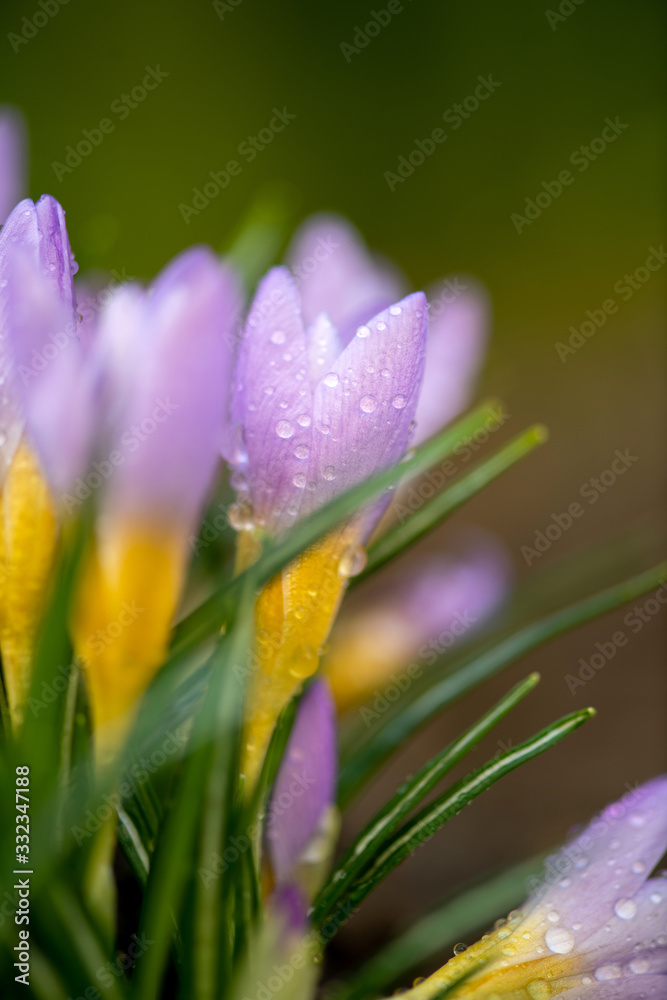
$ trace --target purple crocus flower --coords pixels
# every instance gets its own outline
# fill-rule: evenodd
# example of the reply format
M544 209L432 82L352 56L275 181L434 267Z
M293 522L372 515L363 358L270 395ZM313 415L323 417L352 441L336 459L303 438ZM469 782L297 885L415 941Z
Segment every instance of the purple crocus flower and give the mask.
M324 664L339 710L344 710L376 691L380 693L393 683L392 675L404 673L409 664L413 669L411 677L418 676L441 655L475 631L496 611L509 590L511 573L507 552L494 538L483 536L468 544L459 554L421 562L387 581L371 581L365 588L367 593L351 606L345 605L334 630Z
M27 138L24 118L16 108L4 104L0 109L0 225L4 224L14 207L24 194L25 189Z
M406 294L407 282L391 263L367 250L359 233L343 218L333 215L317 215L307 220L296 234L288 253L288 264L298 283L306 323L313 323L323 311L338 330L344 344L368 316L387 307ZM419 443L438 431L458 415L469 403L477 374L486 349L489 321L488 295L475 279L452 276L426 290L430 308L424 380L415 417L416 427L414 443Z
M312 866L326 858L318 858L314 841L326 841L327 818L335 799L337 771L337 742L335 708L326 680L315 680L301 700L289 740L274 785L267 819L266 838L273 877L278 885L288 884L299 880L297 869L299 862Z
M263 534L278 536L293 526L296 520L383 468L397 463L407 449L421 384L427 321L426 301L422 293L412 294L374 315L368 313L346 346L332 321L323 312L308 325L296 285L286 268L275 268L261 282L248 316L238 359L231 406L233 433L226 452L234 470L232 481L240 496L234 522L242 529L238 563L242 567L255 556ZM258 644L259 669L253 676L248 713L244 770L251 784L256 778L277 716L303 680L313 674L349 576L361 569L364 544L385 508L382 500L356 515L285 569L261 592L256 611L258 636L277 637Z
M548 861L543 880L520 910L511 914L507 921L405 995L410 1000L430 1000L465 975L465 981L446 995L469 1000L503 1000L556 998L582 1000L663 1000L667 995L667 880L651 874L667 848L667 775L631 791L618 802L608 807L578 836Z

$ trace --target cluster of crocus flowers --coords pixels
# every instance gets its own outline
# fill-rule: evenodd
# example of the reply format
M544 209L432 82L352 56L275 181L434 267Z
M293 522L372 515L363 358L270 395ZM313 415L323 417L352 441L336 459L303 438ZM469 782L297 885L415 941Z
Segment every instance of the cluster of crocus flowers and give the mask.
M456 956L440 970L403 995L410 1000L430 1000L445 993L448 997L472 1000L660 1000L667 996L667 880L652 873L667 849L667 777L659 777L631 791L618 802L609 806L578 836L550 859L543 879L526 903L477 943Z
M35 637L46 598L57 532L86 497L95 496L95 523L71 618L75 652L85 667L98 749L103 756L117 747L136 701L163 660L187 567L189 535L195 530L218 462L231 372L229 337L239 304L235 276L207 249L193 248L177 257L146 291L132 284L118 289L106 305L91 336L80 339L72 276L75 269L61 207L48 195L35 205L27 199L14 209L0 235L0 268L2 275L3 414L4 438L2 617L0 635L8 699L15 722L19 722L27 688Z

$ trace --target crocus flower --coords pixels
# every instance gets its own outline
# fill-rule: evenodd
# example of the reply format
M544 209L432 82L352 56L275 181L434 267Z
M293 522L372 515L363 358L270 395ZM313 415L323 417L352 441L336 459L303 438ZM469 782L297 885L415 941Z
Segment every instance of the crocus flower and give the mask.
M469 545L459 556L429 560L412 567L384 584L370 582L369 595L349 609L346 604L335 627L324 664L339 710L344 710L365 699L374 691L383 697L387 687L395 687L396 675L405 675L400 683L418 676L443 653L477 629L496 610L508 591L510 574L507 554L495 540L486 538ZM404 673L410 664L412 669L409 676Z
M667 881L650 875L667 848L667 775L645 783L605 810L586 830L549 860L544 879L522 908L483 939L452 959L442 969L405 994L407 1000L431 1000L466 976L459 986L446 993L448 997L474 1000L544 1000L551 998L582 1000L663 1000L667 995Z
M113 752L132 709L165 656L169 630L182 590L189 552L188 540L198 521L219 459L231 366L228 335L235 320L238 298L235 278L208 249L192 248L173 260L146 291L132 284L116 290L100 316L93 359L102 372L103 417L97 443L97 459L86 483L92 490L101 486L93 549L88 559L73 620L75 648L86 667L99 750Z
M26 171L26 150L27 144L25 123L22 115L16 108L5 105L0 107L0 225L4 224L14 207L24 194Z
M239 550L241 567L254 557L263 534L277 537L292 527L298 519L378 471L399 461L407 448L421 384L427 320L426 301L422 293L413 294L374 315L370 312L346 346L328 316L322 312L309 326L304 317L297 288L286 268L275 268L261 282L249 314L239 352L231 406L234 435L227 453L235 472L232 481L240 495L234 523L243 530ZM363 545L384 509L381 502L355 516L288 566L266 586L257 600L258 668L251 681L243 768L250 783L255 781L278 714L306 678L313 674L349 576L359 571Z
M336 792L337 766L337 738L335 708L326 680L314 680L299 703L298 710L273 788L266 826L266 840L273 879L278 886L297 884L311 899L317 887L317 879L329 858L337 830L333 810Z
M68 241L63 210L54 199L46 195L36 205L27 199L15 207L0 234L0 377L3 389L0 398L0 480L3 515L0 536L2 570L0 574L0 642L8 701L14 724L20 721L30 673L30 662L52 562L57 530L57 515L52 487L45 474L51 457L46 441L56 444L56 454L65 457L59 468L66 464L87 432L89 413L73 414L72 435L61 438L63 405L51 411L48 401L56 372L64 373L64 398L71 407L79 392L69 377L74 361L65 351L77 327L71 276L75 268Z
M407 281L391 263L368 251L359 233L343 218L333 215L316 215L305 222L297 232L288 253L287 261L297 281L302 300L305 323L313 323L321 312L325 312L345 343L367 317L387 307L407 293ZM415 418L416 426L413 444L419 443L440 430L468 405L488 339L489 315L488 295L475 279L456 276L444 279L426 290L430 308L424 379Z

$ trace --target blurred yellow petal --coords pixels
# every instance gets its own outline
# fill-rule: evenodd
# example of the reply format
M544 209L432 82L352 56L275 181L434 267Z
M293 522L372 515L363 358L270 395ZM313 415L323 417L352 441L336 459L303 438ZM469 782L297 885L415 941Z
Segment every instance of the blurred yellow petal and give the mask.
M2 493L2 529L0 533L0 646L2 653L4 683L13 725L18 726L22 718L29 685L33 652L52 565L57 532L57 523L52 498L36 457L26 443L21 442L9 468Z
M99 538L84 565L72 622L75 651L84 664L96 737L98 760L103 763L117 752L138 702L166 655L170 628L180 595L186 560L181 532L164 527L133 524L114 524L101 542Z

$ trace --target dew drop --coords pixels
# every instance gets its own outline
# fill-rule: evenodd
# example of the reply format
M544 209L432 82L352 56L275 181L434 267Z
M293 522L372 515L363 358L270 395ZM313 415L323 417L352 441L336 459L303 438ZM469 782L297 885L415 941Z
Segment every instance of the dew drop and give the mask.
M650 961L646 958L635 958L629 963L628 968L633 974L644 974L650 971Z
M547 1000L551 995L551 989L548 983L544 980L537 980L527 985L527 990L528 996L533 1000Z
M355 545L348 545L342 554L338 566L338 572L340 576L347 578L353 577L361 573L366 564L366 552L361 546Z
M571 880L568 878L564 878L559 882L559 886L562 888L568 888L571 884Z
M294 433L293 425L288 420L279 420L276 426L276 433L280 438L287 439L291 437Z
M372 396L366 395L361 398L360 403L360 408L363 412L368 413L374 412L377 407L377 403L376 399Z
M323 472L323 478L327 481L332 482L336 477L336 471L334 466L327 466Z
M308 414L303 414L299 416L297 421L300 426L306 428L310 426L311 422L311 418Z
M466 951L468 946L464 942L460 942L454 945L453 951L454 955L459 955Z
M614 912L619 919L630 920L637 914L637 905L633 899L618 899L614 905Z
M307 459L309 456L309 448L305 445L300 445L295 448L294 454L296 458L301 459Z
M646 817L642 814L631 814L628 821L631 826L635 828L640 828L644 826L646 822Z
M363 339L369 336L371 331L368 326L360 326L356 332L356 336Z
M620 978L622 974L621 966L614 964L606 964L608 965L603 965L597 968L594 973L595 979L599 981L605 981Z
M231 505L228 511L228 519L232 528L237 531L251 529L254 525L254 512L252 506L249 502L245 501L236 503Z
M395 409L399 410L403 409L406 405L407 401L407 397L400 394L395 396L392 403Z
M641 874L646 870L646 866L643 862L639 861L634 861L631 866L631 871L636 874Z
M381 370L381 373L382 377L389 378L391 375L390 369L385 368Z
M293 485L299 488L304 488L306 484L307 478L305 474L301 473L297 473L293 478Z
M550 912L547 916L547 920L551 923L557 923L560 919L560 914L555 910Z
M387 329L386 328L386 323L379 321L376 325L377 330L381 332L382 332Z
M323 380L325 385L331 388L338 386L340 380L338 375L334 372L330 372L325 376Z
M401 314L402 310L400 306L396 305L390 307L389 312L391 315L396 316Z
M659 893L655 892L657 893L652 893L650 897L650 901L654 904L658 904L662 901L662 897Z
M570 952L574 946L574 936L572 932L566 928L562 927L552 927L545 933L545 942L550 951L557 954L566 954Z
M285 343L286 337L285 333L281 330L276 330L271 334L270 339L273 344L277 345L281 345Z

